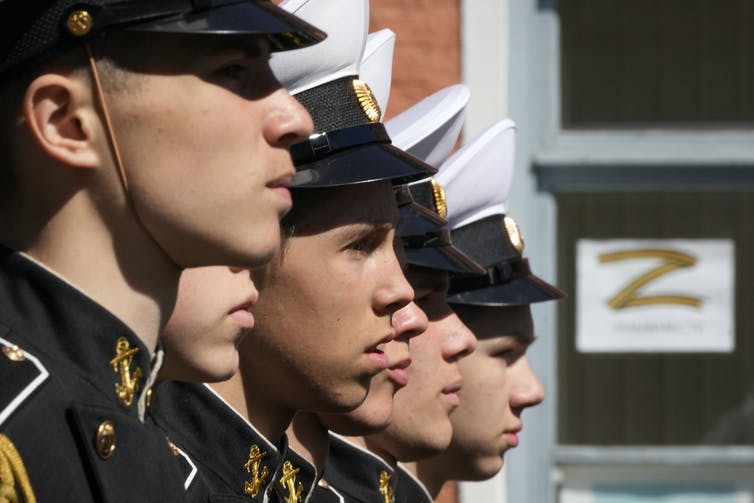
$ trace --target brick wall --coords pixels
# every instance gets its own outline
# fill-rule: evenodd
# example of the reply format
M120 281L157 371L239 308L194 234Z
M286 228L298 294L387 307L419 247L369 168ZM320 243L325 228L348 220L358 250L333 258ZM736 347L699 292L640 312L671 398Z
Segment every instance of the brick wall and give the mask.
M393 70L393 83L390 100L386 116L391 117L404 110L419 100L444 87L460 82L460 9L459 0L372 0L370 7L370 31L386 28L391 29L397 34Z

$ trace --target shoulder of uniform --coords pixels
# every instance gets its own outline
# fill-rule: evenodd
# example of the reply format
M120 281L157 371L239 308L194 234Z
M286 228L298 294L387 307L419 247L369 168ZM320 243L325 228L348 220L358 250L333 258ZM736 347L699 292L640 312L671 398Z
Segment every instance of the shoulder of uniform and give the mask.
M3 384L0 388L0 427L26 402L30 399L49 377L49 372L36 356L24 348L7 339L7 333L0 335L0 380Z

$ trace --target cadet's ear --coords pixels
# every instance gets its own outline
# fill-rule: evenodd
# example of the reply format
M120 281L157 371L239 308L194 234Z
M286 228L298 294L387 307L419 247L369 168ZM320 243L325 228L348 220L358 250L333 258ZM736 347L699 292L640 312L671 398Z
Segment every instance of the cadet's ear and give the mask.
M99 165L100 153L95 140L99 122L98 114L92 105L92 96L85 81L57 74L45 74L36 78L27 88L23 103L23 114L31 135L39 146L47 155L68 166L82 168L92 168Z

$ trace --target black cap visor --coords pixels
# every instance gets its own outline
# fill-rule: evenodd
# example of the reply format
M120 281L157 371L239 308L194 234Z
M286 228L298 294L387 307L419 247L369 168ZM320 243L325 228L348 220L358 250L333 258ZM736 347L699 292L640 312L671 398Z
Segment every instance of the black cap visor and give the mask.
M451 244L444 244L440 245L430 245L418 248L405 248L405 251L409 265L419 266L454 273L475 274L479 274L483 272L482 267L472 260Z
M532 274L528 266L528 260L523 259L523 267L515 268L511 277L505 281L499 282L493 278L496 274L489 270L487 275L474 277L464 276L452 277L448 295L448 302L454 304L489 306L507 306L524 305L563 298L566 296L565 292Z
M207 3L207 8L190 12L185 12L130 26L129 30L140 31L197 34L257 34L264 35L269 39L271 51L281 51L309 46L325 39L327 35L315 27L275 5L271 1L249 0L244 1L212 0Z
M435 213L426 209L422 206L413 202L406 204L402 204L398 201L399 207L400 222L397 231L398 237L409 236L421 236L430 233L437 232L448 223Z
M436 173L436 169L388 143L368 143L330 154L305 164L297 165L297 172L291 186L301 188L315 188L339 186L383 180L390 180L395 184L401 184L425 178Z

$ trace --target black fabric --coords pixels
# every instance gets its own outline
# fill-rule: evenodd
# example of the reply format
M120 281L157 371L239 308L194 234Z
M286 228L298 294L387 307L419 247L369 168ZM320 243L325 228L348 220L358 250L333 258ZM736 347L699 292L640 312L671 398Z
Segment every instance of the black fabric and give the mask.
M110 360L115 356L117 340L123 336L136 351L131 368L139 367L142 371L140 393L151 371L151 354L138 338L126 325L82 293L38 265L12 250L0 246L0 333L4 346L17 345L27 356L27 360L17 363L0 353L0 372L3 376L3 408L0 412L6 418L0 426L0 431L12 441L21 455L38 502L67 501L108 503L142 501L177 502L185 500L180 469L163 435L149 420L143 425L138 418L136 397L131 405L126 405L117 395L115 385L121 383L120 374L113 370ZM94 440L99 423L106 418L116 425L115 450L110 458L103 460L96 454ZM36 370L50 373L32 393L11 405L7 394L26 387L35 377L27 363L36 357L42 367Z
M437 171L424 162L413 157L390 144L382 143L368 143L352 148L337 152L313 162L295 167L297 172L290 187L303 188L329 187L364 183L380 180L389 180L394 184L399 184L423 178L433 174Z
M396 482L395 503L433 503L433 499L424 486L408 473L400 464L396 469Z
M430 268L449 272L460 273L480 274L484 273L484 269L455 247L452 242L450 231L444 227L448 223L435 212L414 201L413 192L409 187L415 186L402 185L394 189L394 194L399 207L400 221L397 233L406 252L407 262L412 265Z
M371 143L391 143L383 123L370 123L357 125L337 130L311 135L308 140L294 145L290 148L291 156L295 165L300 166L328 156L340 151L350 148Z
M513 247L503 224L503 215L492 215L452 230L452 239L455 245L471 258L485 267L507 260L516 259L521 257L520 253Z
M0 73L5 77L8 70L21 65L34 63L45 57L113 29L131 29L183 33L219 33L266 34L273 50L283 50L305 46L322 40L326 37L324 33L266 0L83 0L3 0L0 4L0 29L3 35L0 44ZM88 10L94 22L91 31L83 37L72 36L65 25L69 12L79 8Z
M352 84L356 76L346 76L298 93L295 96L309 112L313 119L315 134L306 143L293 146L292 151L297 171L291 187L312 188L348 185L388 179L395 184L407 183L433 175L437 170L423 161L393 146L383 126L372 123L360 105ZM346 134L350 128L361 133L383 131L367 142L362 133L352 139L352 148L342 146L335 148L329 145L324 133Z
M448 302L460 304L499 306L510 305L522 305L562 298L566 293L532 274L528 260L522 257L513 245L503 222L504 215L496 214L484 218L453 230L452 239L455 245L473 259L485 267L487 274L474 276L459 274L452 275L448 292Z
M325 481L315 488L309 502L324 503L346 503L347 500L340 495L335 488L331 487Z
M451 276L450 287L448 293L448 302L452 304L460 304L490 306L503 306L524 305L563 298L566 296L565 292L532 274L521 274L515 273L509 280L502 282L490 281L492 277L499 276L499 273L478 278Z
M292 449L288 447L281 465L281 469L276 472L275 479L273 484L275 495L280 502L293 501L303 502L310 498L322 474L317 472L316 467ZM290 463L290 468L296 472L289 479L285 480L284 470L286 463ZM298 497L291 497L293 492Z
M414 201L431 211L439 214L438 209L435 204L434 191L430 180L414 183L408 186Z
M191 383L167 382L159 386L155 394L151 412L157 423L163 429L174 444L188 455L199 471L193 483L203 488L189 488L190 501L234 501L238 498L243 498L247 501L263 502L265 493L274 498L272 489L276 474L281 466L287 450L287 441L284 436L276 446L263 436L204 385ZM249 460L250 449L255 445L265 454L260 463L260 471L267 468L267 475L256 496L247 495L244 490L246 481L251 481L251 474L243 467Z
M397 231L398 236L405 239L404 246L409 247L415 240L414 236L425 236L426 234L438 232L448 223L436 214L415 203L402 204L398 201L399 207L400 222Z
M329 486L344 498L346 502L372 503L384 501L384 497L380 492L380 476L384 471L390 478L390 487L395 491L395 478L393 468L375 455L335 435L330 433L329 452L324 471L324 478ZM332 491L314 491L312 502L332 501Z
M294 96L309 112L313 120L315 132L323 132L332 131L370 122L358 101L352 85L353 80L359 78L355 76L347 76L298 93Z

